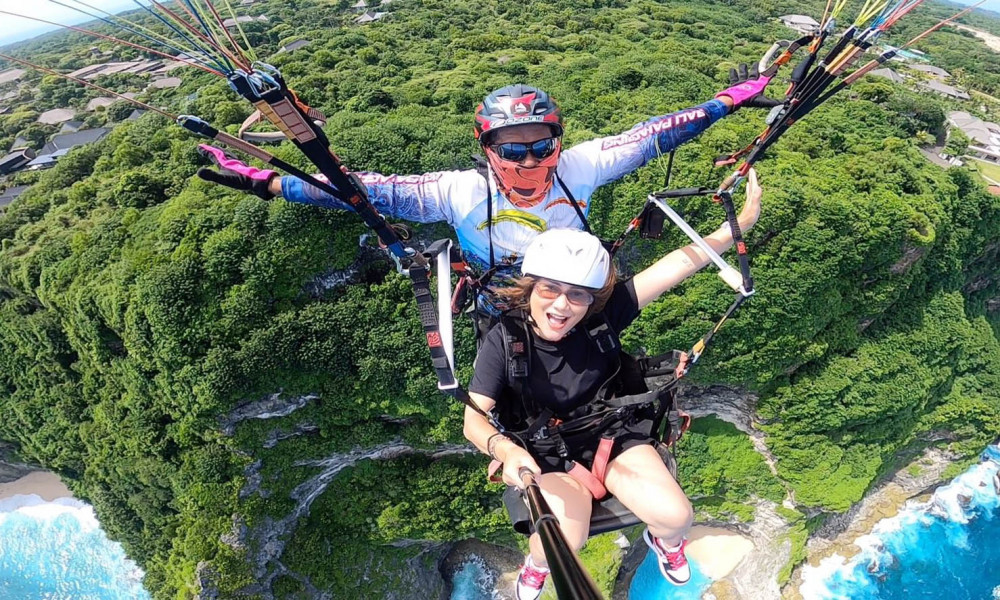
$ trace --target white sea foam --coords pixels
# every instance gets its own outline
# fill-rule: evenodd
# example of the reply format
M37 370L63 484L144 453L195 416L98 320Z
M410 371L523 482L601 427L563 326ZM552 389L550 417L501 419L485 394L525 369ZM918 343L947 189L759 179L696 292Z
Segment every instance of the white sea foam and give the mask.
M0 501L0 523L12 515L16 514L40 520L50 520L65 514L75 517L84 531L91 531L100 527L92 506L74 498L60 498L50 502L33 493L28 495L15 495Z
M48 502L34 494L13 496L0 501L0 599L39 600L98 598L109 600L147 600L150 596L142 589L143 571L126 557L120 545L109 540L101 529L92 507L77 499L63 498Z
M946 529L948 545L959 548L968 549L968 529L960 526L968 523L975 513L986 509L993 513L1000 505L1000 494L993 485L1000 472L1000 446L990 446L982 453L982 461L937 490L927 502L908 501L896 516L879 521L873 528L871 533L861 536L854 541L861 551L849 561L836 554L821 561L819 566L803 566L801 592L804 599L843 600L863 596L857 586L870 586L870 580L856 577L859 565L864 565L869 572L878 572L897 560L896 556L904 552L918 542L920 530L938 520L957 525ZM1000 600L1000 587L993 589L993 600Z

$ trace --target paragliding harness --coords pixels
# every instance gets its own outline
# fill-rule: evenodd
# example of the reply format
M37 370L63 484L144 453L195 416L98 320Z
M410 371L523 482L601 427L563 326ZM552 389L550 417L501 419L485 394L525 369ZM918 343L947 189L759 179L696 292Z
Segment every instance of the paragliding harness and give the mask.
M503 346L508 372L508 386L498 403L494 417L507 428L505 435L534 454L558 459L561 468L590 491L594 499L591 523L592 535L638 523L638 519L607 492L604 480L618 434L633 433L649 437L669 470L676 478L675 443L690 425L690 416L677 407L676 386L687 366L687 353L676 351L650 357L636 357L622 351L618 337L603 313L596 314L581 325L590 343L603 354L612 356L614 361L613 375L602 385L592 401L564 415L558 415L550 408L540 408L534 403L527 383L531 368L532 338L527 316L521 309L503 313L498 324L503 334ZM510 486L504 494L504 502L516 531L530 534L530 517L518 489ZM502 464L494 460L488 468L491 481L500 481L495 474ZM573 447L580 452L580 456L571 457ZM589 470L580 461L592 463Z

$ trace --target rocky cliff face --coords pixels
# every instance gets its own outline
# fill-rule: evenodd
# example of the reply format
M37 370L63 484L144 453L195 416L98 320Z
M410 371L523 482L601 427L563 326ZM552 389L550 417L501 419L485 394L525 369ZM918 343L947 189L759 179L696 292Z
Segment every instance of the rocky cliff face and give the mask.
M7 483L21 478L30 473L39 469L39 467L22 462L16 458L15 449L13 445L6 442L0 442L0 483Z

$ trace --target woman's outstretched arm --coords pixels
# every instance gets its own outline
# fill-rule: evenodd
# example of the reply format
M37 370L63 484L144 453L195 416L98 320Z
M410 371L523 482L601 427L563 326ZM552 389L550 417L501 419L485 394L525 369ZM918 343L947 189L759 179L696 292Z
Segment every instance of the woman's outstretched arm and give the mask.
M633 281L639 308L643 308L661 295L703 268L710 262L709 256L692 243L670 253L634 277ZM751 169L748 174L746 189L747 198L738 219L741 230L745 232L752 228L759 217L762 191L758 183L755 171ZM722 254L733 245L733 238L728 223L703 239L718 253Z

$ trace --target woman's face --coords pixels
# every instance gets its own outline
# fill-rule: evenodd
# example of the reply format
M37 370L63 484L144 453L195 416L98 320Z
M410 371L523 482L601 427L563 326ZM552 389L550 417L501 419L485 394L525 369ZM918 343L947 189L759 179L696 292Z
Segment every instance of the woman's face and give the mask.
M561 340L578 324L582 321L595 298L587 289L546 279L539 279L533 287L529 300L529 311L534 323L535 331L542 339L553 342Z

